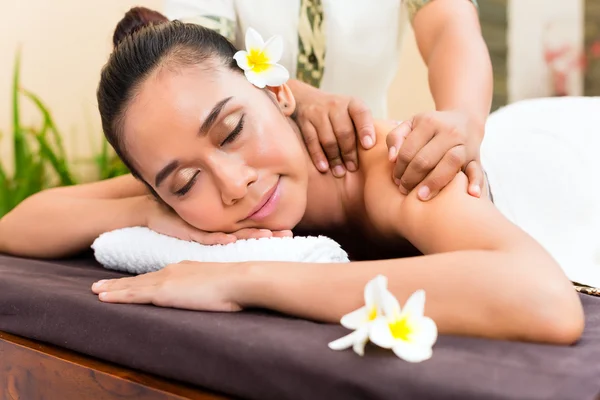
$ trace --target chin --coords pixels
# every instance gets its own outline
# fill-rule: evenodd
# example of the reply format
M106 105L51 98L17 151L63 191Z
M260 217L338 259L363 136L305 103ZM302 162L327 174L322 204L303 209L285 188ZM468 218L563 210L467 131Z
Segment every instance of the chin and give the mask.
M277 213L268 221L264 221L267 223L265 229L269 229L273 231L291 230L299 224L304 216L306 208L306 199L298 196L291 199L281 206Z

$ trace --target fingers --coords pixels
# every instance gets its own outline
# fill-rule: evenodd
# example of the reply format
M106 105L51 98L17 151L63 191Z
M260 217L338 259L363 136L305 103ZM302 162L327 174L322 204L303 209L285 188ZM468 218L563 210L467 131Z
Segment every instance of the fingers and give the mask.
M208 245L225 244L229 244L235 242L238 238L233 234L228 234L220 232L206 232L198 230L192 227L190 227L189 239L183 239L196 242L201 244Z
M480 164L476 161L471 161L467 166L465 170L465 174L466 174L469 182L468 191L469 194L474 197L480 197L482 193L482 189L485 185L484 174L483 170Z
M441 160L422 182L417 191L417 195L421 201L426 201L432 199L446 186L450 183L461 169L462 165L462 159L464 156L465 151L464 146L456 146L445 153Z
M444 137L438 135L426 144L414 157L411 161L400 179L403 188L409 191L416 187L420 183L430 174L450 149L458 153L460 150L454 150ZM449 173L449 175L444 177L437 175L433 176L434 180L429 180L428 186L430 190L436 192L440 190L453 179L455 173ZM456 165L457 170L462 169L462 164ZM466 155L463 151L460 153Z
M290 230L284 230L282 231L274 231L273 233L273 237L293 237L293 232Z
M310 122L305 120L303 121L299 121L299 123L302 133L303 138L307 147L307 149L315 166L320 172L324 173L328 171L329 167L327 160L323 151L319 137L315 128Z
M102 302L113 303L145 304L149 304L152 303L156 289L154 286L145 286L141 287L136 287L104 292L99 293L98 297Z
M396 162L398 151L401 147L406 138L412 129L412 125L411 121L404 121L391 131L386 137L386 143L388 148L389 162Z
M157 272L151 272L149 273L143 274L136 276L116 279L102 280L95 282L92 286L92 291L97 294L105 291L109 291L120 290L132 287L141 286L148 286L152 285L156 282L157 276Z
M393 175L396 183L400 186L400 191L405 194L414 188L415 182L411 182L410 186L405 180L404 173L417 154L435 135L435 128L432 124L424 123L420 123L418 124L413 124L413 130L407 136L399 149Z
M376 139L375 131L373 119L370 109L361 101L352 97L348 105L348 112L352 120L354 128L364 149L369 149L375 145Z
M344 176L346 171L343 165L340 151L336 137L333 131L331 123L328 114L321 114L318 118L313 120L312 123L319 134L318 136L321 146L324 151L329 163L332 172L335 177L340 177Z
M347 170L353 172L358 169L358 158L355 127L348 111L342 108L338 108L330 114L330 119L333 131L337 139L337 143L339 147L344 164Z
M255 239L261 238L272 237L273 233L269 230L265 229L245 228L232 233L237 239L246 239L257 238Z

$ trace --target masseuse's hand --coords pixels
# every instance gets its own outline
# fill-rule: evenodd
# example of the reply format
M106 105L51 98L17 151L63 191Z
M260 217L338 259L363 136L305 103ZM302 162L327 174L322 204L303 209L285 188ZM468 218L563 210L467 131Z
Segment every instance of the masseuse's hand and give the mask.
M469 194L475 197L480 197L484 181L484 174L479 161L481 140L483 136L484 124L478 122L462 113L453 111L436 111L418 115L411 120L404 121L389 133L386 140L389 152L389 160L396 163L393 173L394 182L399 185L400 191L405 194L416 188L418 196L421 200L426 201L436 196L444 187L450 183L459 171L463 170L467 175L469 182L468 190Z
M99 295L99 299L104 302L117 303L153 304L157 306L196 310L222 312L238 311L242 309L236 297L242 292L236 286L240 280L235 271L242 267L242 263L204 263L185 261L180 263L170 265L158 271L132 277L99 281L92 285L92 291Z
M335 177L343 177L347 171L354 171L358 170L357 137L365 149L372 148L376 141L373 120L370 110L359 100L352 97L330 94L298 81L294 81L289 83L297 102L296 110L297 122L301 130L308 150L315 165L320 172L327 172L330 167Z
M239 239L292 236L292 232L288 230L275 232L265 229L257 229L249 228L240 230L232 233L212 232L208 232L197 229L183 220L174 212L154 199L149 199L148 207L144 210L146 223L146 227L158 233L188 241L194 241L205 245L224 244L232 243Z

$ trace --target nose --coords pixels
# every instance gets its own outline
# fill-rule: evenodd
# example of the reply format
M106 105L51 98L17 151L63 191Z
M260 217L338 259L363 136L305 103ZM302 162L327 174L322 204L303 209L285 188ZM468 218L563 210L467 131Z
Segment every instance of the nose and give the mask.
M216 182L221 194L222 200L225 205L233 205L246 196L249 186L256 182L258 175L255 169L248 166L240 160L227 159L220 162L213 169Z

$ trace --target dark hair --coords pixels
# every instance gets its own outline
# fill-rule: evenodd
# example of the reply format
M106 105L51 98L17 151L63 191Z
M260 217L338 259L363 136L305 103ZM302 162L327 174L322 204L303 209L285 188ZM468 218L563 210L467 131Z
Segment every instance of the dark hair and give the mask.
M134 98L139 87L148 76L159 67L166 65L182 67L206 63L209 68L225 67L241 72L233 59L236 49L226 38L214 31L194 24L187 24L177 21L170 22L161 13L141 7L136 7L129 10L117 26L113 37L114 49L102 71L97 94L97 98L104 134L120 158L136 178L141 179L126 151L122 131L123 119L130 101Z

